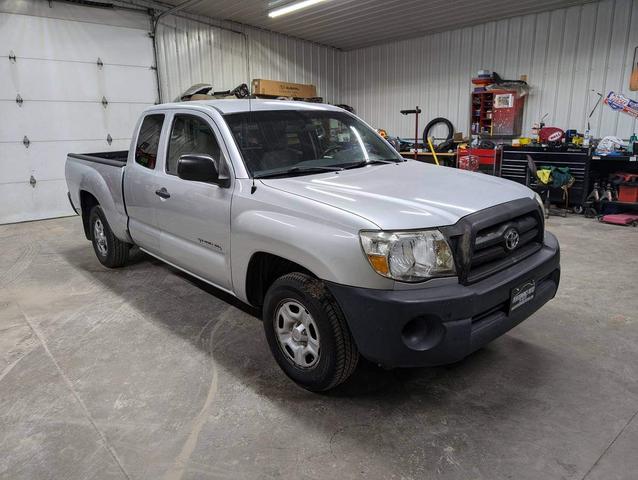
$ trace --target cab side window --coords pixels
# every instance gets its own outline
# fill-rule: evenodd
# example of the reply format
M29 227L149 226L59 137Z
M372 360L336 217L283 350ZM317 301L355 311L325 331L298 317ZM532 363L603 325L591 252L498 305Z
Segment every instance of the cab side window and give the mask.
M187 154L202 154L209 155L218 162L220 173L228 173L225 166L219 144L213 132L207 122L200 118L192 115L178 114L174 118L169 141L166 165L166 171L168 174L177 175L177 166L180 156Z
M135 153L135 162L149 169L154 169L156 164L160 136L164 120L164 114L152 114L145 117L140 128Z

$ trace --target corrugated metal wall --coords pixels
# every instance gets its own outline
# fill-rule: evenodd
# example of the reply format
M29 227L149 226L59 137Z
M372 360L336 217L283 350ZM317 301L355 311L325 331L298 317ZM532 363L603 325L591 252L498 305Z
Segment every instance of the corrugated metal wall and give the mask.
M266 78L292 82L316 84L319 95L329 102L335 102L339 96L339 51L334 49L263 30L234 25L232 29L244 31L248 37L250 57L250 79L246 76L246 47L244 37L240 34L181 17L169 16L160 23L157 37L160 80L163 101L171 101L193 83L212 83L216 90L227 90L255 78Z
M420 129L426 121L438 116L449 117L458 131L469 132L470 77L479 69L494 70L506 78L515 78L526 73L533 90L527 100L523 132L529 135L531 125L543 115L549 113L545 124L584 130L588 113L597 97L593 90L606 94L611 90L624 93L631 98L638 99L637 93L627 91L634 48L638 45L638 0L611 0L529 15L521 16L431 35L421 38L342 53L342 101L355 107L358 114L372 125L385 128L392 134L409 137L414 135L414 116L405 117L399 114L400 109L412 108L418 104L424 110ZM627 139L637 127L635 119L604 106L592 117L592 132L594 136L614 135Z

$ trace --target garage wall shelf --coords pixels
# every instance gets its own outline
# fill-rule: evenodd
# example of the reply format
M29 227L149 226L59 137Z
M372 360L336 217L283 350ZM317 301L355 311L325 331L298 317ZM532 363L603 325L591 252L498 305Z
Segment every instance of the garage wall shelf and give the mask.
M525 102L525 98L518 95L516 91L508 90L490 90L481 92L475 92L471 94L470 119L470 130L472 135L479 135L483 138L512 138L520 136ZM499 98L506 98L505 102L500 102Z

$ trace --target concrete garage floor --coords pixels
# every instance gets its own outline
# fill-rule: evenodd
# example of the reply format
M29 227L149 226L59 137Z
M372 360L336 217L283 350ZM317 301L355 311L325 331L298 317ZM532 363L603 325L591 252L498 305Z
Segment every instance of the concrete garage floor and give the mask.
M278 370L267 348L259 320L231 299L142 254L135 255L131 266L108 271L97 262L89 242L84 240L78 217L0 227L0 479L272 479L366 478L371 479L638 479L638 229L602 225L586 218L550 218L549 228L559 236L563 251L563 278L558 297L528 321L462 362L452 366L384 372L364 364L356 379L330 395L314 395L295 386Z

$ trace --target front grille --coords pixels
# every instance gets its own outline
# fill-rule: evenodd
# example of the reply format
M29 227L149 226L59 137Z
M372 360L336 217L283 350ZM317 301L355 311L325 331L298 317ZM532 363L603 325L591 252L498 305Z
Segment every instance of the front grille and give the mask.
M542 246L544 234L544 226L542 214L535 200L531 199L521 199L500 205L466 216L455 225L444 230L454 250L458 273L462 283L469 284L481 280L526 258L538 251Z
M542 222L538 217L537 211L525 214L483 229L476 233L470 263L468 278L470 282L476 281L511 265L531 255L540 249L542 245ZM507 249L505 236L509 232L516 232L518 239L516 246L511 250Z

